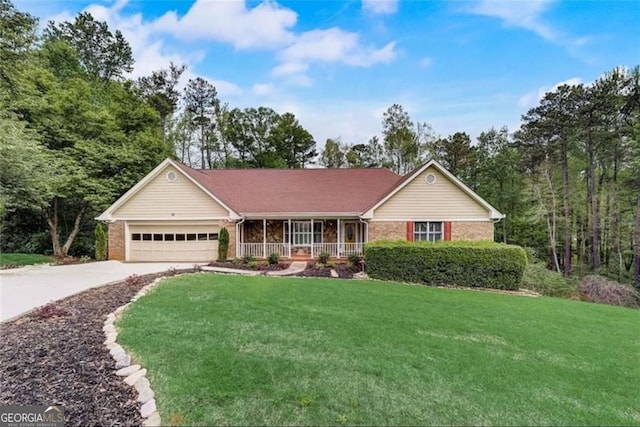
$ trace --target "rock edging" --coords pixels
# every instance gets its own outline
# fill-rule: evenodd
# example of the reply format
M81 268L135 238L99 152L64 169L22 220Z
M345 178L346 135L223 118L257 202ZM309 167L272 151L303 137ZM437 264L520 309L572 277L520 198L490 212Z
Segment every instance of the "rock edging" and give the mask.
M108 314L104 324L103 330L106 338L104 344L112 357L115 361L115 366L117 370L115 374L123 380L126 384L135 388L138 393L137 401L141 404L140 413L145 420L142 425L147 427L156 426L161 426L161 419L156 407L156 403L154 398L155 394L151 388L149 381L146 377L147 370L136 364L131 365L132 358L116 341L118 333L114 325L115 321L119 318L130 303L127 303ZM152 288L160 282L163 278L158 278L151 283L143 287L131 300L132 303L143 296Z

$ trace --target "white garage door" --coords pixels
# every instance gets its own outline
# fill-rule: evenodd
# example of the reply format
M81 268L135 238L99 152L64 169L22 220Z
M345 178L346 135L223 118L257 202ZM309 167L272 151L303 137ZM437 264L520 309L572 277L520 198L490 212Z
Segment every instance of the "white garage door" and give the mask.
M129 261L181 261L194 262L211 261L217 259L218 239L218 226L212 225L129 225L130 241Z

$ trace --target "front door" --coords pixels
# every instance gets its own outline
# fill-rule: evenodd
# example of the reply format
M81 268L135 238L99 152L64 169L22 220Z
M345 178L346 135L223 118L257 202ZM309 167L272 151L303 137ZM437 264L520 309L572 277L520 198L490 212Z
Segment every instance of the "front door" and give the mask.
M357 243L358 239L359 230L358 223L349 221L350 222L344 222L343 229L343 239L344 243Z

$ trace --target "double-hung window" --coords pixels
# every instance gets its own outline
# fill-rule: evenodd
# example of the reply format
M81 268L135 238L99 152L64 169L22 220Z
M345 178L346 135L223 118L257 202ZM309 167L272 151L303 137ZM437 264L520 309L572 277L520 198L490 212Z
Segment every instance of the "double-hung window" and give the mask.
M414 225L413 241L436 241L443 240L443 222L416 222Z
M288 222L283 223L284 229L284 240L286 244L291 240L292 245L300 246L311 245L312 237L314 243L322 243L322 222L314 222L312 227L311 221L291 221L291 229L292 239L290 240Z

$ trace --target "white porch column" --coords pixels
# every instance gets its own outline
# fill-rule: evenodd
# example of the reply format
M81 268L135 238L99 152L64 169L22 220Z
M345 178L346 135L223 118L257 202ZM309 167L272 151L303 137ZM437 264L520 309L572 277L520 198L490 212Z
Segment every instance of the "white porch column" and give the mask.
M267 223L266 219L263 219L263 258L266 258L267 256L266 251L266 240L267 234L266 227Z
M288 221L288 225L289 237L287 244L288 242L288 258L291 258L291 244L292 240L291 227L291 220L289 217Z
M340 220L338 217L337 222L337 258L340 258L341 250L340 251L341 245L341 229L340 224L341 226Z
M314 258L314 221L315 220L311 219L311 257Z

